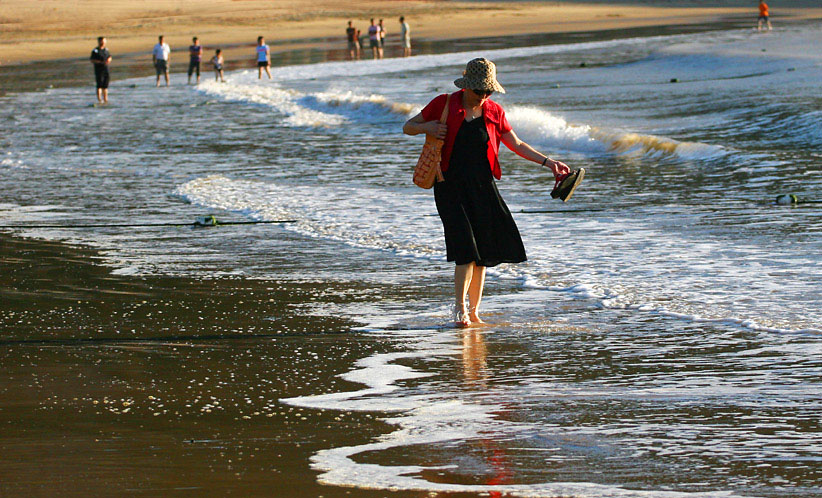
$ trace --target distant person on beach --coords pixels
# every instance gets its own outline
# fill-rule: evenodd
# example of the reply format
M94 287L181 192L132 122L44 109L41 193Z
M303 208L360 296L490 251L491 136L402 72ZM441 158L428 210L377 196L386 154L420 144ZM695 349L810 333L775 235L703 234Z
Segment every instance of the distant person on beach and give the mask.
M199 84L200 80L200 68L203 49L199 42L198 37L193 37L192 42L193 43L189 48L190 61L188 69L188 84L191 83L192 74L196 71L196 83Z
M164 42L164 36L160 34L158 43L154 47L152 56L153 62L156 72L156 86L160 87L160 77L164 75L166 86L169 86L169 74L170 56L171 50L169 45Z
M411 56L410 27L405 20L404 16L402 16L398 19L401 25L401 41L403 49L403 56L407 57Z
M379 32L380 30L379 26L375 24L374 18L370 18L370 25L368 29L369 43L372 51L373 59L377 59L380 58L380 36Z
M386 34L384 26L383 19L379 19L378 25L379 29L379 58L383 58L384 55L385 39Z
M109 66L112 58L106 46L107 39L101 36L97 38L98 44L91 52L90 59L93 65L95 73L96 88L96 92L98 103L104 104L108 104L108 89L110 77L109 70Z
M223 68L224 60L221 54L221 49L216 49L215 55L211 60L215 74L215 81L225 82L223 72Z
M355 28L351 20L348 21L348 26L346 29L347 43L349 54L349 58L352 60L358 59L360 56L360 45L359 41L360 31Z
M258 79L261 79L263 69L265 69L269 79L271 79L270 66L270 48L265 44L265 40L263 36L259 36L257 40L256 55L257 53Z
M505 263L518 263L526 260L525 250L518 229L510 212L498 191L494 180L501 176L498 152L500 141L521 157L550 168L558 183L567 183L566 198L570 197L584 174L583 170L573 172L564 163L549 158L519 139L508 122L503 108L489 98L495 92L506 93L497 80L495 65L487 59L478 58L469 61L463 75L453 82L461 90L437 96L418 114L405 123L403 132L409 135L426 134L444 141L440 166L443 175L433 188L437 209L443 224L448 261L455 261L455 303L453 315L455 326L462 328L475 323L482 323L479 313L487 267ZM444 125L439 122L448 101L448 113ZM466 293L469 301L466 307Z
M759 7L758 28L757 26L758 31L762 31L764 22L767 26L768 31L772 30L772 26L769 17L769 8L764 0L760 0Z

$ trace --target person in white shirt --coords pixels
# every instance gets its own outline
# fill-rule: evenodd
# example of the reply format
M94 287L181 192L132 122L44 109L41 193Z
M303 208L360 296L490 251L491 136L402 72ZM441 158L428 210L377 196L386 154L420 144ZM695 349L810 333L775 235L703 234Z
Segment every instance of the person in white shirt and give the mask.
M405 20L404 16L402 16L398 19L401 25L401 35L403 51L403 56L408 58L411 54L410 29L409 25Z
M261 79L262 75L262 70L265 69L269 79L271 79L270 66L270 49L265 43L264 36L258 36L256 51L257 57L258 75L258 79Z
M164 76L166 85L169 86L169 72L170 54L171 50L169 45L164 42L164 35L159 35L159 42L154 46L152 56L153 63L156 71L156 86L160 87L160 79L161 75Z

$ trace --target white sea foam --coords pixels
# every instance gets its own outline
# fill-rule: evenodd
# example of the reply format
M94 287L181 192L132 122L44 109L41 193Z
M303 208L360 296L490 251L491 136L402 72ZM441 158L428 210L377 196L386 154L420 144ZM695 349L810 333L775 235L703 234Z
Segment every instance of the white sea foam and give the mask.
M297 223L284 227L307 236L337 241L353 247L392 252L397 256L436 261L443 261L442 241L437 219L402 216L410 207L428 201L417 192L410 197L384 197L378 207L367 200L381 196L366 186L357 188L280 185L270 182L238 180L216 175L190 181L177 188L175 192L187 201L212 209L223 209L261 220L296 219ZM595 268L592 274L589 263L583 262L570 278L583 280L565 285L558 284L551 275L551 262L537 259L525 265L502 265L488 270L489 277L518 280L525 287L563 292L577 299L595 300L604 308L630 310L696 322L708 322L764 331L784 333L801 332L822 332L814 327L791 328L764 324L754 319L724 315L719 302L715 311L706 310L714 316L682 311L705 306L704 295L695 294L695 304L682 299L674 301L674 308L653 303L658 296L632 288L607 283ZM702 255L708 273L729 270L710 257L722 249L717 244L705 242L699 245L656 238L645 228L624 223L619 226L611 224L610 229L621 232L626 244L634 244L631 233L635 231L637 236L656 241L654 250L660 271L676 259L686 245L693 258ZM588 228L584 223L575 229L581 234L570 238L568 252L572 251L574 240L582 240ZM540 234L543 229L531 228ZM549 246L557 243L549 240Z
M201 86L201 90L212 95L235 101L240 101L270 106L274 111L285 116L284 125L308 127L332 127L352 124L373 123L375 119L384 119L392 114L409 117L419 111L420 105L403 102L396 102L383 95L373 94L361 95L351 91L327 91L310 94L294 90L285 90L265 81L260 83L237 84L232 82L228 84L208 83ZM565 119L550 112L532 107L514 106L507 110L508 119L519 135L530 143L555 150L597 154L609 153L622 155L677 156L686 159L706 159L720 157L728 152L722 147L705 144L681 142L668 138L616 130L606 130L589 125L568 123Z
M324 127L337 126L345 122L342 117L305 108L297 103L297 99L303 97L301 93L294 90L285 89L268 81L262 83L250 78L251 72L245 72L237 75L225 84L209 81L200 85L199 89L209 95L218 96L229 101L241 102L264 105L284 116L283 124L292 126L309 127Z

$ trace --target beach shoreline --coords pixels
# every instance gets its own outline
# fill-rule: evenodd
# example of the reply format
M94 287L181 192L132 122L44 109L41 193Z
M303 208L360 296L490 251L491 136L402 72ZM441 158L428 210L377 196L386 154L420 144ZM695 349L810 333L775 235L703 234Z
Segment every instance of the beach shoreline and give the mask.
M664 35L700 33L720 30L743 29L751 24L745 16L729 16L719 18L707 23L663 24L640 25L626 28L602 29L559 32L552 34L549 44L544 39L544 33L526 33L503 36L479 36L467 38L419 39L414 42L417 55L439 54L467 50L477 50L544 45L556 45ZM94 87L94 74L86 57L58 59L52 65L35 62L0 65L0 96L6 94L66 87ZM289 41L271 43L271 57L272 67L297 65L347 60L348 50L338 42L296 44ZM117 54L117 60L112 66L112 99L116 100L117 87L123 80L155 76L149 54L145 52ZM237 44L223 49L226 72L256 68L256 61L247 55L254 49L251 44ZM170 74L181 75L186 74L187 64L178 61L170 65ZM400 57L402 48L397 44L385 48L386 59ZM792 26L813 20L811 17L802 16L781 21ZM215 77L205 61L202 65L202 77L205 82ZM172 84L182 84L178 77L172 79Z
M399 46L399 15L405 15L412 27L412 44L470 38L532 34L554 34L682 25L700 25L726 22L730 19L746 19L755 26L756 11L733 2L711 7L690 7L677 4L661 6L636 3L512 2L445 2L399 1L383 4L376 2L357 2L357 7L342 11L332 2L276 2L209 0L198 5L182 0L171 2L143 2L139 7L123 1L113 2L103 16L95 16L82 6L70 10L55 0L36 3L11 0L0 6L0 65L80 59L85 60L99 35L106 35L116 66L122 57L150 61L150 50L161 33L172 47L172 66L182 67L187 61L186 49L193 36L199 36L207 50L205 60L215 47L224 47L227 61L251 58L256 37L263 34L274 53L313 49L345 51L344 28L348 18L365 33L370 15L386 20L387 46ZM775 22L822 18L822 8L808 7L800 3L781 7L773 13ZM463 31L453 26L467 26ZM364 59L370 55L365 49Z

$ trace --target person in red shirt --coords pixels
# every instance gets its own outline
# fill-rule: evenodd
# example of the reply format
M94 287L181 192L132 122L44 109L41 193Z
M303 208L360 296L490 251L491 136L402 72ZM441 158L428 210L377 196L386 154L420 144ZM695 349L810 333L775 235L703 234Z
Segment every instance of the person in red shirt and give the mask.
M518 263L526 260L525 250L517 227L509 210L498 192L494 179L500 179L501 175L498 153L500 141L519 156L549 168L564 188L563 201L568 199L584 175L584 170L571 172L566 164L549 158L518 138L508 121L501 106L489 98L495 92L506 92L497 80L495 64L487 59L477 58L468 62L463 77L453 81L460 91L434 98L422 111L404 124L403 133L410 135L427 134L444 141L440 166L443 181L435 183L434 192L437 209L443 224L448 261L455 261L455 297L454 320L456 327L466 327L473 323L483 323L478 314L483 291L486 269L502 263ZM438 122L447 101L449 107L446 123ZM466 293L469 301L466 308Z
M759 6L758 31L762 31L763 25L763 21L767 26L768 31L772 30L772 26L769 17L769 9L767 5L764 0L760 0Z

